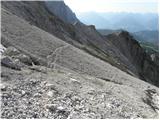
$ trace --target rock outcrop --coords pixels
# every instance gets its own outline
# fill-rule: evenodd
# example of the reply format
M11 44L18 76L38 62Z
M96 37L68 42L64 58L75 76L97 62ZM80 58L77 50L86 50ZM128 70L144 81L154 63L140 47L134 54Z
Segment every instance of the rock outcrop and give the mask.
M112 42L116 48L118 48L120 52L129 59L136 68L138 72L141 79L144 79L149 82L157 86L159 85L159 66L156 61L152 60L151 56L145 52L145 51L139 44L128 32L124 31L119 31L121 32L118 32L111 34L107 36L106 35L106 40Z
M62 20L65 22L72 24L77 23L75 22L79 22L79 21L76 16L75 13L72 12L70 8L66 5L65 5L64 1L45 1L45 3L48 9L51 13L56 15Z
M2 56L1 61L1 65L4 66L14 69L19 70L21 70L20 66L19 66L16 64L15 63L11 58L6 56Z

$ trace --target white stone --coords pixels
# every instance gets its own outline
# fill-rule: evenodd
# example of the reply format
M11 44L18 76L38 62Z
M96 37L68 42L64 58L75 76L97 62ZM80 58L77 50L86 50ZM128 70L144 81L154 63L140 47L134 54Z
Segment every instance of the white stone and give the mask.
M57 107L57 109L63 111L61 110L65 110L65 108L61 106Z
M71 81L74 82L81 83L79 81L73 78L70 78Z
M21 91L21 92L23 96L26 92L24 90Z
M50 97L54 96L53 95L53 92L51 91L50 91L46 94Z

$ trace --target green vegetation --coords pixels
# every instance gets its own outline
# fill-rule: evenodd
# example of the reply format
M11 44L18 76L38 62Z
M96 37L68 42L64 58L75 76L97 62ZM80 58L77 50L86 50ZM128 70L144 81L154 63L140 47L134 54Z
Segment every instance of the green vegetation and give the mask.
M146 52L151 54L154 53L158 53L159 51L159 46L157 44L157 46L151 43L147 42L140 42L140 44L146 51Z

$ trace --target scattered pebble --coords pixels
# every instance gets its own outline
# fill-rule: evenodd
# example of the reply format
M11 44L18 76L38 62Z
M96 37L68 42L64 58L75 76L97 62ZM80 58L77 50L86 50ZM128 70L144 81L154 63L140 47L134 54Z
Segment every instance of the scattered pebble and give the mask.
M1 84L0 87L1 87L1 91L6 91L7 89L7 87L6 86Z
M54 92L50 91L46 94L50 97L53 97L53 93Z

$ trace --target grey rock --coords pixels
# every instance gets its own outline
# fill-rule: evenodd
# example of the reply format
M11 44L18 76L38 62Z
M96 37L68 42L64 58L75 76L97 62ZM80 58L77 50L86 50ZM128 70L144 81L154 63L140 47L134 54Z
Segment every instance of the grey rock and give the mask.
M145 95L144 98L141 99L147 104L154 110L157 112L158 112L159 108L159 103L158 96L158 92L154 89L148 89L145 91Z
M56 107L55 104L47 104L46 107L48 109L52 112L55 112L56 111Z
M1 44L0 45L0 54L5 53L3 52L7 49Z
M7 86L6 86L2 84L0 86L2 92L7 90Z
M48 91L47 94L49 97L53 97L54 94L53 91Z
M79 21L76 16L75 13L73 13L67 5L65 5L64 1L46 1L45 3L50 12L51 12L56 15L62 20L65 22L73 24L73 23L78 22L79 22Z
M23 54L18 54L20 55L14 56L15 59L19 59L22 63L24 63L28 65L32 65L32 61L30 57Z
M36 93L32 96L37 97L41 97L41 94L40 93Z
M20 66L19 66L13 62L13 61L10 57L4 56L1 58L1 65L14 69L19 70L21 70Z
M11 46L9 47L5 50L3 54L11 57L14 56L21 54L20 53L20 51L19 51L15 48Z
M23 89L21 92L22 95L25 95L26 93Z
M109 36L105 36L106 38L106 40L108 40L116 46L122 54L123 53L136 68L138 72L139 77L144 80L149 82L157 86L159 85L158 74L159 68L156 62L154 62L151 58L140 45L129 33L130 32L124 31L119 31L114 33L107 35Z

